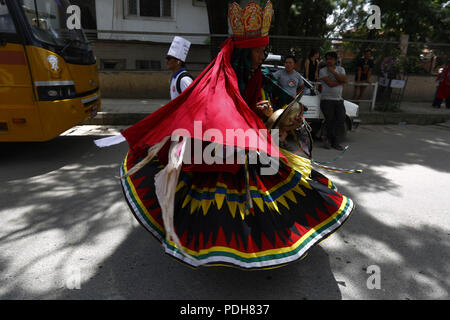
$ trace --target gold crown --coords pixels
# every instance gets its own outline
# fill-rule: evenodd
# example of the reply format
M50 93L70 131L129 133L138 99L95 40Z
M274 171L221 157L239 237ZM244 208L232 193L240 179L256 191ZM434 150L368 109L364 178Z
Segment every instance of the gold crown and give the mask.
M229 17L234 36L247 39L250 38L255 38L268 36L274 11L271 1L268 1L263 12L263 9L256 3L252 1L243 9L235 2L229 7Z

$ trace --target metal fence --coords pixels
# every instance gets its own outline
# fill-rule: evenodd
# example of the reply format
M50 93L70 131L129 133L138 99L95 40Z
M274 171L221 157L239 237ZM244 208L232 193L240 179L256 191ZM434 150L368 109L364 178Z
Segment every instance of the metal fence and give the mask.
M271 36L270 45L270 49L274 54L287 55L294 55L298 57L301 64L307 57L311 49L318 49L322 57L328 51L338 51L342 65L350 72L354 72L356 68L356 59L362 56L364 49L371 49L373 53L373 57L375 64L374 73L381 74L380 66L384 58L391 56L399 58L401 56L400 41L334 38L301 37L285 36ZM405 60L401 66L405 68L404 72L410 74L436 74L450 57L450 43L429 43L409 42L407 46ZM133 41L140 40L144 43L152 41L145 41L146 37L156 36L169 38L177 35L195 39L202 39L203 45L209 48L212 56L219 51L219 47L222 42L227 39L228 35L217 35L193 33L178 33L135 31L97 30L85 30L88 39L93 42L108 40L108 38L99 38L99 35L108 35L110 40L120 41L127 44L127 38L133 37ZM298 67L302 72L302 65Z
M401 100L410 75L431 75L436 76L450 57L450 43L426 43L410 42L404 47L400 41L336 38L301 37L283 36L271 36L269 48L271 53L284 56L293 55L298 58L297 71L305 73L305 61L312 49L317 49L320 54L320 60L324 60L325 53L329 51L336 51L339 56L339 62L352 77L357 72L357 63L366 49L370 49L372 53L373 68L372 72L373 76L369 83L356 83L356 78L350 78L348 86L359 87L371 87L372 91L367 89L364 97L357 99L356 88L353 98L348 97L349 100L368 105L371 110L375 109L377 98L382 110L387 108L388 102L395 107ZM126 47L132 43L134 50L140 46L156 44L170 46L170 39L176 35L188 38L197 44L197 50L200 46L203 54L189 57L188 64L193 71L201 71L214 57L219 51L220 45L229 35L221 35L182 33L173 34L162 32L137 32L106 30L86 30L87 37L93 44L100 44L106 41L112 41ZM163 71L164 52L161 50L161 63L148 62L139 64L148 67L148 71ZM136 68L126 67L125 63L114 70L119 71L136 71ZM101 55L97 58L102 59Z

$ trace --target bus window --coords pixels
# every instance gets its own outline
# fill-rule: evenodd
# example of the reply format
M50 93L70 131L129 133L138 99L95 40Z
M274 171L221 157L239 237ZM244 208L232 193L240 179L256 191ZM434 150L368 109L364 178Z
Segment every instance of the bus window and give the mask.
M70 2L63 0L58 1L52 0L18 0L36 38L43 42L58 46L65 46L70 41L78 41L82 43L87 43L87 40L82 30L67 30L66 19L67 15L66 10Z
M15 34L16 30L11 16L5 2L0 0L0 34L4 33L7 34Z

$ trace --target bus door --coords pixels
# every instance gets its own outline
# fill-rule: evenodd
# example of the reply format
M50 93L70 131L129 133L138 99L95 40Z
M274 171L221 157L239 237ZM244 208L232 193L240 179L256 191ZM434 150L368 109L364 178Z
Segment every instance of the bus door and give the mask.
M23 42L22 37L4 0L0 0L0 141L19 141L41 136L41 126L38 106L36 102L32 79Z

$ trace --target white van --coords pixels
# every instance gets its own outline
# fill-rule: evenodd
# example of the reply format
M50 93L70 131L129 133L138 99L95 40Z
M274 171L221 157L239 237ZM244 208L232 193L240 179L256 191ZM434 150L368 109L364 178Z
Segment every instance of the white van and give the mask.
M305 114L306 119L310 124L313 130L313 137L320 138L324 135L325 125L324 117L320 107L320 93L315 86L302 76L306 88L310 89L308 94L305 94L300 101L304 105L309 109ZM354 130L360 125L359 112L359 105L346 100L344 100L344 104L346 111L345 131L343 134L343 138L345 138L347 132ZM283 60L281 56L270 54L266 60L266 63L271 62L277 63ZM265 64L262 66L268 68L273 73L280 69L284 69L284 66L273 65L269 64Z

